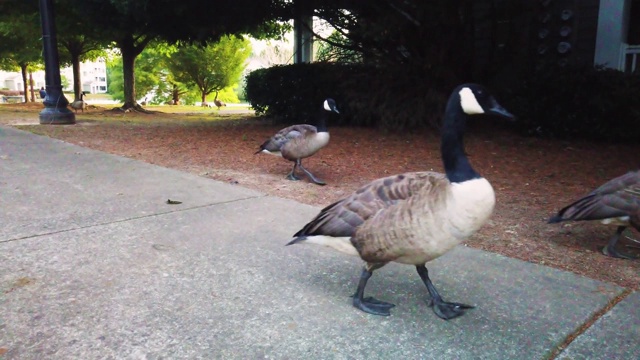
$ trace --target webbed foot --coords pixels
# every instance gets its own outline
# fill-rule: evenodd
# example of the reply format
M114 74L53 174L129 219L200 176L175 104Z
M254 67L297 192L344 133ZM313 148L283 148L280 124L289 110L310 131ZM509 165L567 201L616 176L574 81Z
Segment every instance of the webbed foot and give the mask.
M631 260L635 260L639 258L638 256L618 251L615 247L610 244L602 248L602 253L607 256L624 259Z
M295 181L299 181L301 179L298 177L294 174L293 173L289 173L285 178L289 180Z
M455 318L464 314L465 310L474 308L474 306L464 304L460 303L440 301L434 301L432 300L428 306L433 307L433 310L437 316L443 319L447 320Z
M611 257L631 260L638 259L638 256L621 252L615 248L621 236L625 230L627 226L619 226L616 232L607 245L602 250L603 254ZM635 239L629 239L635 242Z
M378 300L374 298L370 297L365 298L361 300L356 296L354 296L353 301L353 306L363 311L374 315L385 316L389 316L390 312L389 310L395 306L394 304Z

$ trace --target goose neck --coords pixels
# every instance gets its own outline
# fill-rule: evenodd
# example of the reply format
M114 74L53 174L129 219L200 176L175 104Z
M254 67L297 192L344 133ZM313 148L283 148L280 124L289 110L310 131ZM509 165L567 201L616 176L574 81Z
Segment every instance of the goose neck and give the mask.
M459 107L459 105L450 103L446 112L442 131L441 148L441 153L446 175L450 182L462 182L481 177L471 166L465 153L464 148L464 135L466 116Z
M327 124L327 112L323 110L319 117L318 121L316 125L316 128L318 132L328 132Z

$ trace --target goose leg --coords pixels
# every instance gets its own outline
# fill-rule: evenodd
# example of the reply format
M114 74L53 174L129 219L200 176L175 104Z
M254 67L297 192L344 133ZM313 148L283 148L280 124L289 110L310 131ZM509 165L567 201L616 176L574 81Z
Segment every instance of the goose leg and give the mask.
M295 171L296 169L299 165L299 160L296 160L294 163L293 169L291 171L286 177L286 179L294 181L297 181L301 179L295 175Z
M364 267L362 271L361 276L356 293L353 296L353 306L365 312L375 315L386 316L390 316L390 309L396 305L381 301L371 297L363 298L364 292L368 279L372 276L373 270L384 265L385 264L377 264L372 266L370 265Z
M428 271L425 265L418 265L416 268L418 273L429 292L432 298L431 305L436 315L443 319L448 320L463 315L465 309L475 308L473 306L459 303L445 302L439 294L428 276Z
M628 259L630 260L637 259L639 257L628 254L623 253L617 250L615 247L620 238L620 237L626 228L626 226L619 226L616 232L609 242L608 245L603 248L602 251L605 255L616 258Z
M302 165L300 160L298 160L298 167L303 170L308 177L316 184L321 185L325 185L327 184L323 181L317 178L310 172L305 168Z

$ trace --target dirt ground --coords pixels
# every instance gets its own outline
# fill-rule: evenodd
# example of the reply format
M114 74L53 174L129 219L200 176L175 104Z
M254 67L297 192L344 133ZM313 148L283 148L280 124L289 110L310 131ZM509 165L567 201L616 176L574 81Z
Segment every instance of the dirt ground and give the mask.
M324 188L305 180L294 182L283 179L293 164L283 159L263 154L253 155L259 145L281 127L245 114L245 119L215 111L210 114L132 114L114 113L98 108L77 116L78 124L68 126L36 125L42 104L28 105L0 105L0 123L9 125L83 146L259 190L270 195L293 199L311 205L324 206L343 197L372 179L402 172L428 170L443 171L439 150L439 135L434 131L394 134L374 129L342 127L330 128L331 138L328 146L312 157L303 161L304 166L328 184ZM582 223L546 224L547 219L565 205L589 192L610 179L637 168L640 144L612 144L577 141L572 142L519 136L503 127L497 128L486 123L473 123L465 139L466 149L473 167L493 184L497 198L496 209L490 222L467 242L468 246L568 271L633 289L640 288L640 261L609 258L600 252L616 228L596 223ZM621 250L638 253L638 249L625 246ZM629 236L640 238L635 229ZM210 121L214 117L224 121Z

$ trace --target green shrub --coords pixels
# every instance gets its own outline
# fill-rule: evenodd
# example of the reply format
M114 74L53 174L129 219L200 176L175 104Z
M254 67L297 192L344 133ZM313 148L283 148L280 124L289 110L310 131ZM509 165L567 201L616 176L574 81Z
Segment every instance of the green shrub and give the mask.
M543 67L534 72L523 81L521 87L515 90L512 96L506 97L505 106L520 118L518 124L523 131L530 134L570 139L578 138L613 141L637 141L640 137L640 74L633 75L610 69L592 67L588 65L574 66L552 66Z
M343 72L342 66L325 63L317 64L301 64L278 66L265 69L259 69L250 73L246 79L245 95L258 115L265 115L274 118L278 121L287 123L298 122L311 117L317 113L323 100L329 96L336 100L341 111L345 111L344 96L338 83L340 75L335 73Z
M265 115L283 123L312 122L323 99L331 97L336 100L341 116L332 119L332 125L377 126L388 129L398 130L436 125L443 110L446 97L432 82L401 67L383 69L371 66L352 64L313 63L279 66L254 71L247 76L245 91L247 99L259 115Z

